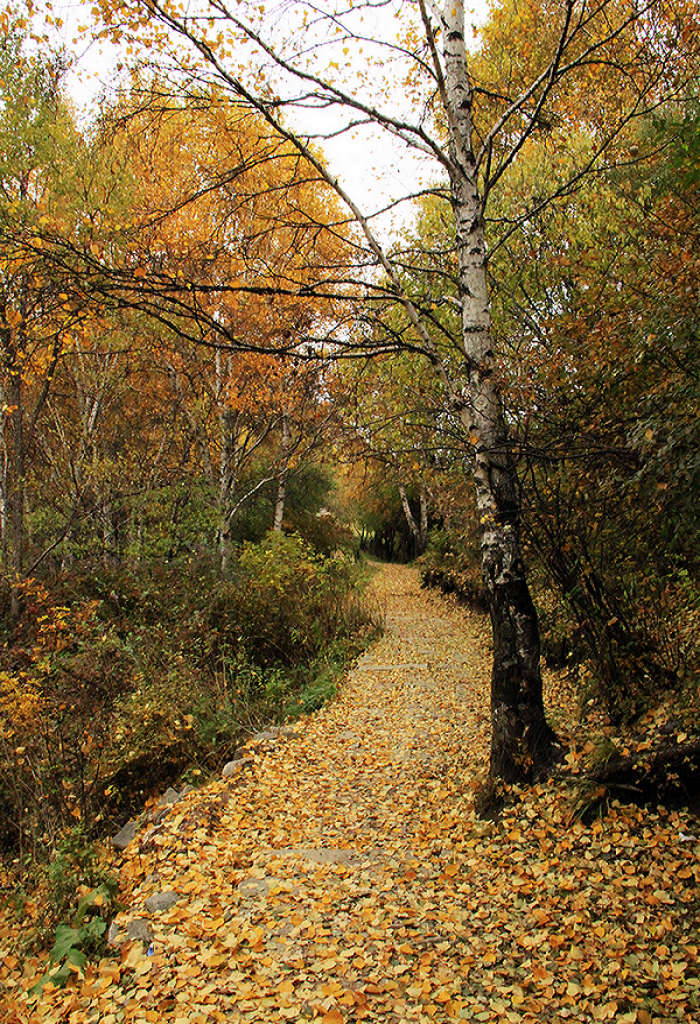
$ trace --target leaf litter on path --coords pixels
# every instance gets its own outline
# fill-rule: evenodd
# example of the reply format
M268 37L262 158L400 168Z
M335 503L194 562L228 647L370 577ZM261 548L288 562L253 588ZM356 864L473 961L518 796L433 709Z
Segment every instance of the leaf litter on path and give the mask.
M387 629L350 675L338 698L299 725L298 735L274 749L256 751L251 770L233 780L216 781L184 798L157 831L139 836L124 853L120 869L124 921L148 917L155 938L151 956L138 941L73 978L63 990L48 988L40 1002L29 1001L26 992L46 967L36 959L19 962L10 957L0 974L8 1024L54 1022L107 1024L314 1021L331 1024L349 1021L616 1021L620 1024L690 1021L698 1012L698 843L678 839L698 832L694 819L679 813L619 806L589 827L570 820L570 794L561 780L523 790L498 823L478 821L473 813L473 788L488 762L489 630L486 618L420 589L415 568L384 565L374 580L375 594L386 603ZM546 690L558 724L575 722L569 687L550 673ZM179 899L162 912L147 913L145 899L165 890Z

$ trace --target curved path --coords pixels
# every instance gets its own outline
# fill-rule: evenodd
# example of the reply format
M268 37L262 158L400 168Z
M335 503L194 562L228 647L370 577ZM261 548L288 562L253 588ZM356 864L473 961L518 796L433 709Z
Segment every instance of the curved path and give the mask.
M686 971L696 950L669 961L670 933L680 950L688 895L683 889L693 850L644 841L644 817L634 809L619 813L609 831L568 824L567 794L555 786L530 790L498 825L474 821L471 785L487 761L489 649L487 621L421 589L414 568L387 566L378 571L372 587L386 609L386 634L360 659L337 700L296 726L296 734L259 743L246 767L233 778L211 784L177 802L161 823L129 844L120 870L128 908L121 917L154 934L148 954L140 941L124 945L121 963L106 959L71 990L51 993L26 1019L108 1024L315 1021L331 1024L360 1020L375 1022L609 1020L650 1024L649 986L664 984L664 962L669 962L668 1015L653 1020L682 1021L690 1008L674 1001L673 971ZM658 893L657 865L665 856L675 866L674 899ZM673 844L679 826L669 819L666 840Z

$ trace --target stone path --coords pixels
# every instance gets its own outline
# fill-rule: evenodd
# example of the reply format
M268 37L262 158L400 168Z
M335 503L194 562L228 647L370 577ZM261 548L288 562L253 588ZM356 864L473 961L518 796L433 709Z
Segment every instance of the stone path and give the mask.
M48 990L39 1005L14 998L10 1024L260 1024L311 1020L324 1024L467 1021L488 1024L550 1024L554 1021L677 1024L695 1018L699 1006L697 896L699 842L692 819L662 810L620 807L589 826L571 820L571 785L557 780L523 791L497 824L474 820L471 786L487 765L489 633L486 620L420 589L414 568L382 567L374 582L375 593L386 608L386 634L362 658L336 700L294 728L254 742L230 775L158 808L154 822L130 840L117 862L125 907L115 927L121 953L91 966L63 990ZM575 707L563 679L548 678L546 689L560 729Z
M452 858L450 826L469 813L471 766L481 767L486 756L487 630L483 618L449 606L443 599L421 590L414 568L384 566L373 584L376 598L385 609L386 633L360 660L336 701L299 726L299 735L255 754L251 769L240 777L184 799L146 848L136 845L122 874L132 874L131 904L120 923L146 917L153 935L153 967L147 971L177 1020L178 1007L207 1014L215 1003L224 1006L226 1021L371 1019L385 1021L456 1017L463 981L440 963L440 946L455 942L455 922L440 919L439 908L425 894L426 873L435 879ZM437 820L435 794L459 774L465 800L451 807L449 821ZM182 898L162 912L147 913L156 893L176 891ZM139 987L129 1013L153 1004L154 996Z

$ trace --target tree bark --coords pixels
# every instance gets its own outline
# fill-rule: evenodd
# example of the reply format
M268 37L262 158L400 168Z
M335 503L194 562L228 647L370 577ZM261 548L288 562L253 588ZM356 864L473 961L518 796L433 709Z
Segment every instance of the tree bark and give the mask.
M234 449L235 445L234 416L232 410L224 409L219 412L219 418L221 433L221 457L219 477L219 551L221 572L226 573L230 565L232 546L232 511L233 497L235 490Z
M4 408L6 403L4 386L0 382L0 541L2 556L2 568L7 571L7 548L8 534L7 511L7 472L8 466Z
M416 554L419 555L423 553L425 549L427 538L427 506L424 488L421 488L420 497L420 526L417 524L410 505L405 487L402 483L399 483L398 488L402 506L407 523L414 540Z
M490 764L490 776L508 781L529 780L551 758L553 735L545 719L540 671L538 622L527 584L521 548L519 488L499 392L494 378L495 362L492 340L483 208L472 144L472 97L465 46L463 2L446 1L443 11L444 100L448 116L451 171L451 199L456 225L456 245L459 263L459 293L462 306L462 341L465 360L464 399L458 410L468 438L475 448L474 474L478 512L482 528L482 572L489 599L494 647L491 693L492 734Z
M281 428L281 453L278 471L278 482L273 524L273 532L282 532L282 527L285 507L289 469L289 448L290 438L288 416L283 412Z
M218 542L221 574L226 574L230 566L232 550L232 508L235 489L235 414L226 404L226 377L229 366L229 359L225 360L221 349L216 350L216 396L220 433L221 456L219 470L219 529Z
M424 484L421 483L419 491L419 512L420 516L419 523L419 546L421 555L426 550L428 539L428 529L429 525L428 518L428 507L427 492Z
M18 370L14 367L10 370L10 377L7 389L7 401L11 410L10 417L11 428L8 449L8 477L7 508L9 552L9 567L18 578L22 573L24 558L24 483L25 461L21 376Z
M100 516L101 520L103 549L102 556L103 565L107 570L118 567L121 561L119 537L119 521L118 512L112 496L106 495L100 500Z

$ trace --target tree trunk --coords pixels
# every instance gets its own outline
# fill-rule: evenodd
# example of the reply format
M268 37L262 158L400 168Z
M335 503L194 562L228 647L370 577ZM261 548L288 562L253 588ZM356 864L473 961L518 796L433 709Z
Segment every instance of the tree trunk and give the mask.
M219 551L221 572L225 575L230 565L232 549L232 504L235 487L234 465L235 445L233 414L229 409L220 410L219 418L221 431L221 457L219 479Z
M7 401L11 410L10 421L12 426L8 451L8 484L7 503L9 567L18 578L22 573L24 558L24 483L25 461L21 380L19 372L12 369L7 390Z
M422 482L419 491L419 510L420 514L419 525L419 553L423 553L426 549L428 540L428 509L427 494L425 486Z
M4 388L0 382L0 541L2 556L2 568L7 571L7 549L8 535L7 512L7 450L4 408L6 403Z
M287 476L286 472L280 472L278 479L277 493L274 513L273 526L273 532L282 532L282 528L286 498L287 480Z
M113 500L108 495L100 501L100 513L102 532L102 543L103 549L102 560L106 570L117 567L120 562L118 527L117 514Z
M282 532L282 527L285 507L289 469L289 445L290 439L288 418L286 413L282 413L281 440L281 454L277 477L277 492L273 522L273 532Z
M528 780L550 759L553 735L545 719L542 697L537 618L528 588L521 550L519 488L500 398L494 377L495 361L492 345L486 247L482 204L472 146L472 98L465 47L463 3L447 0L443 9L445 86L450 138L451 198L456 224L456 244L459 262L459 292L462 305L462 334L465 363L465 400L458 410L468 438L475 448L474 472L478 512L482 526L482 571L489 598L494 647L491 694L492 732L490 770L492 777L507 781Z
M221 574L226 574L230 566L232 550L232 521L233 497L235 490L235 419L233 410L226 405L226 384L229 359L225 359L220 349L216 350L216 395L220 433L221 456L220 460L218 501L219 505L219 525L218 542Z
M423 504L421 504L421 528L416 522L408 499L406 490L403 484L399 483L398 488L402 506L407 523L414 540L416 555L422 554L425 549L425 531L423 527L426 511Z

